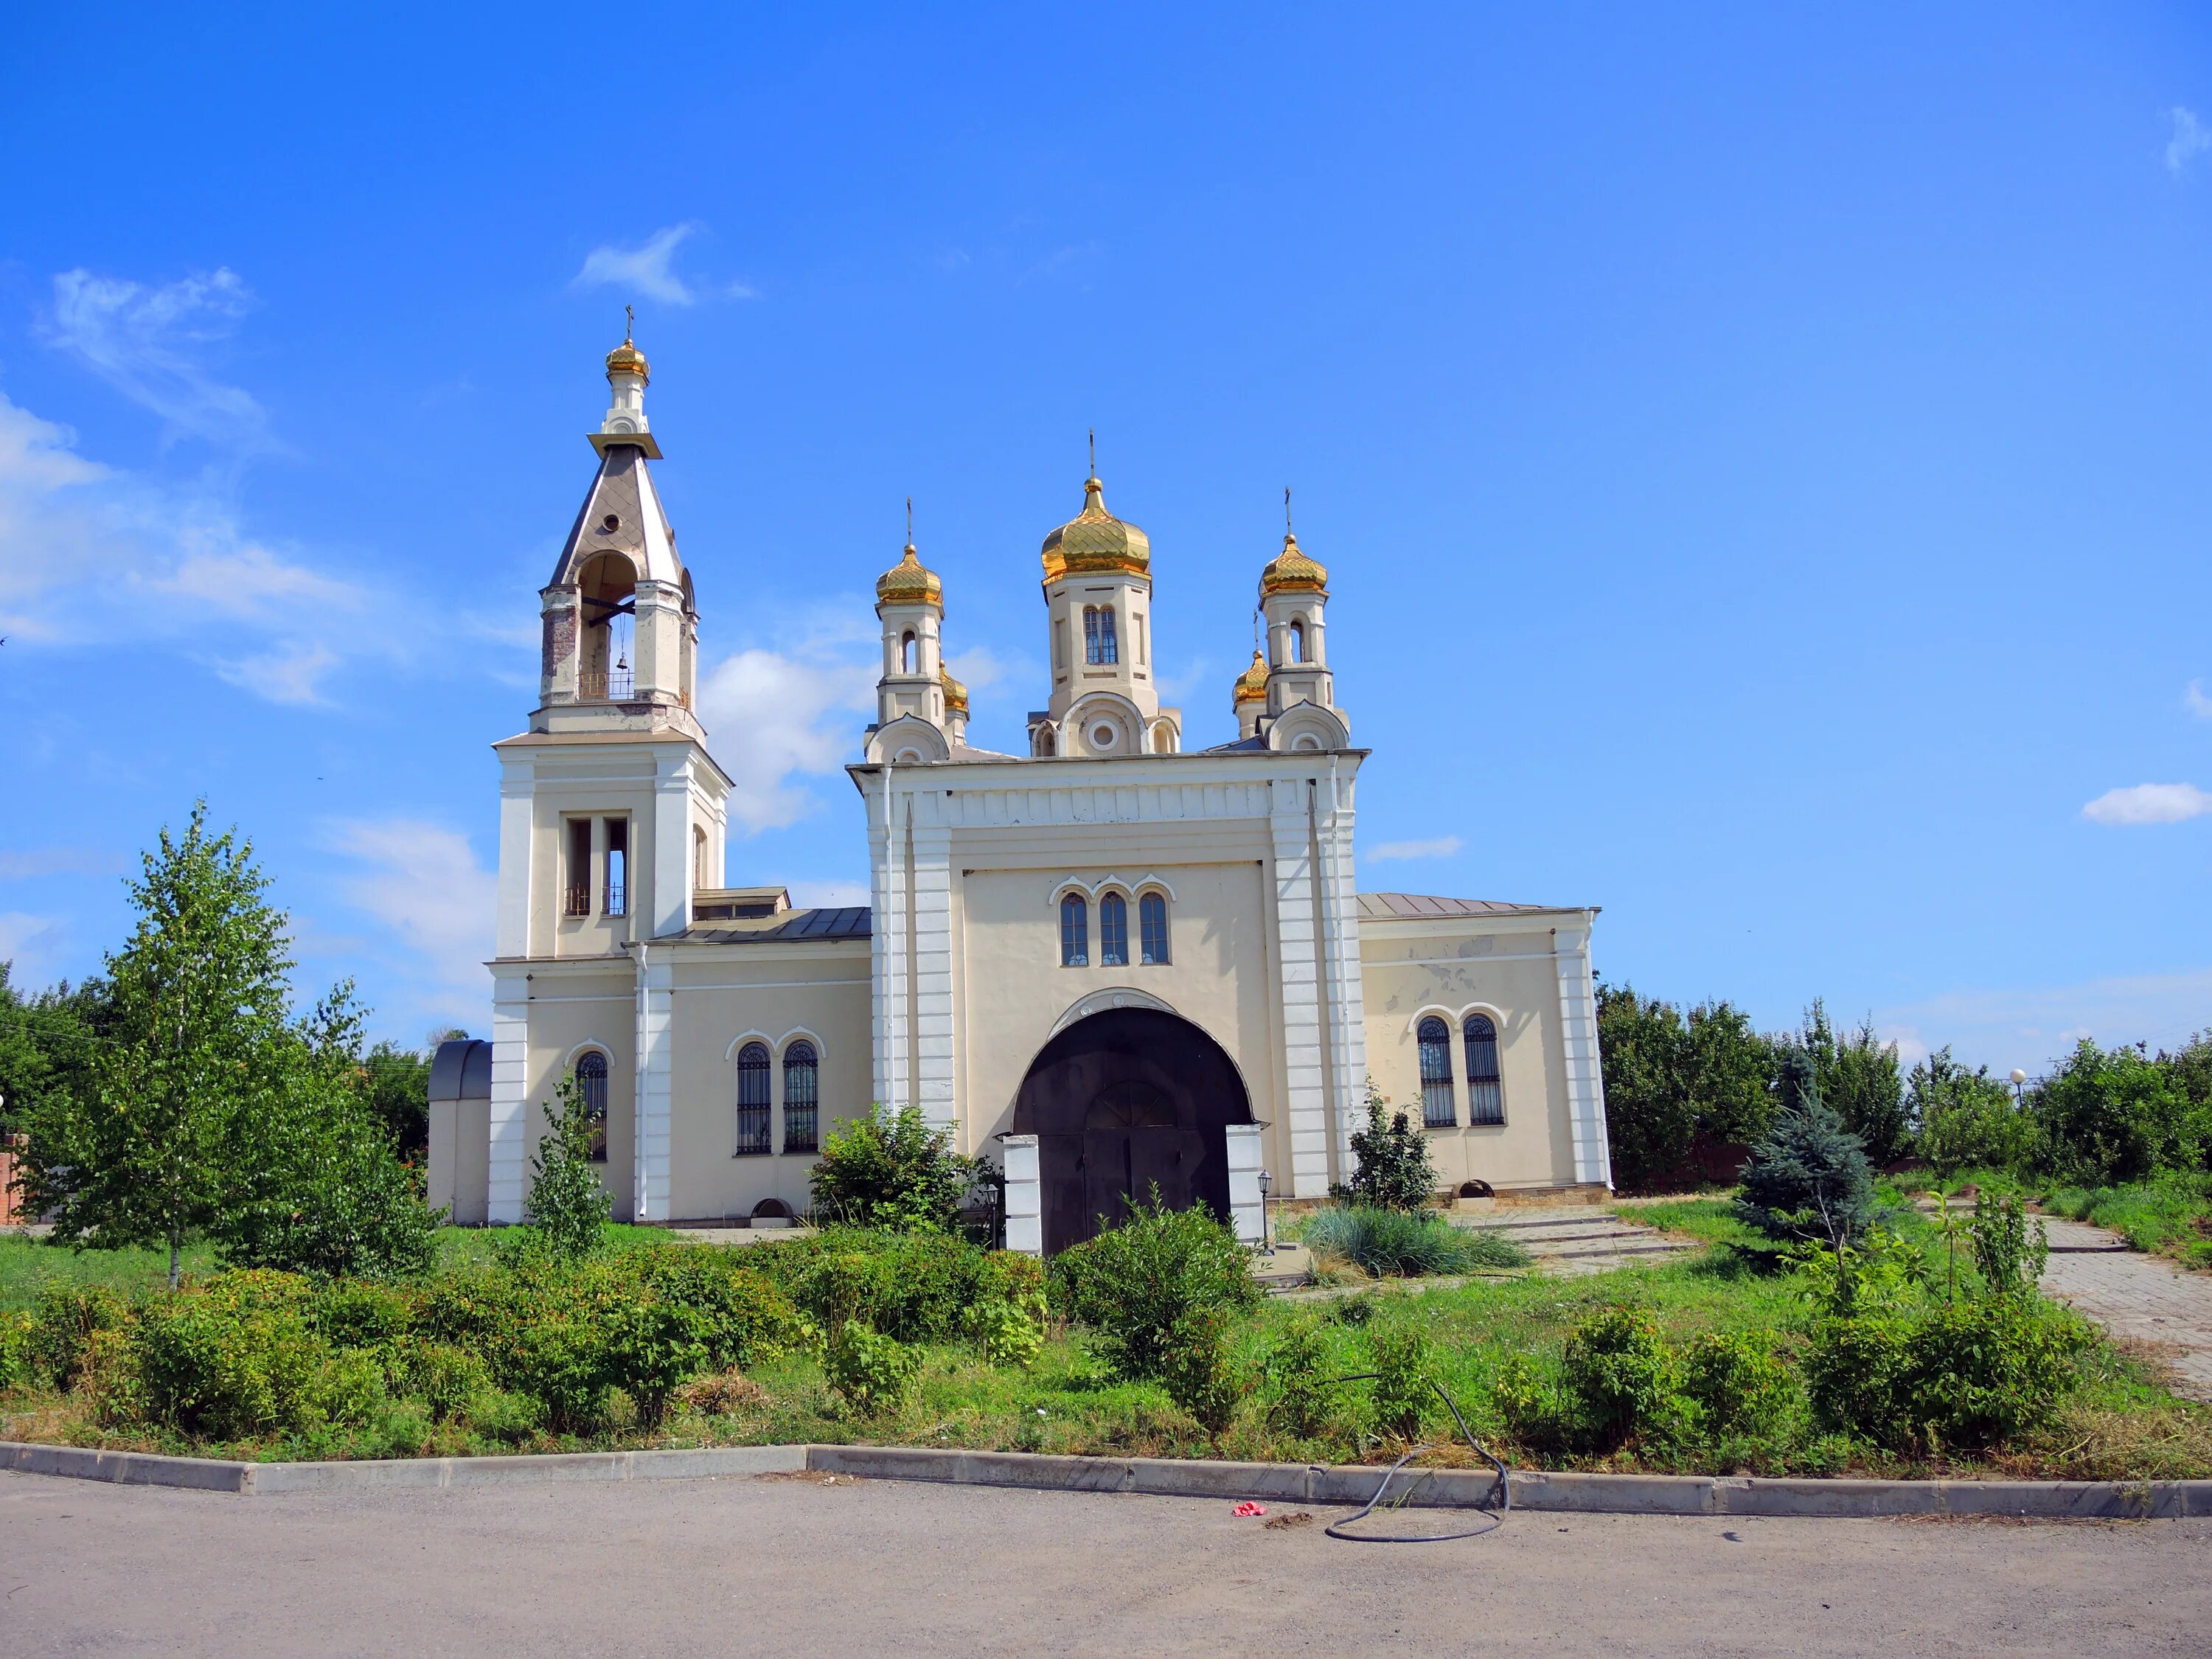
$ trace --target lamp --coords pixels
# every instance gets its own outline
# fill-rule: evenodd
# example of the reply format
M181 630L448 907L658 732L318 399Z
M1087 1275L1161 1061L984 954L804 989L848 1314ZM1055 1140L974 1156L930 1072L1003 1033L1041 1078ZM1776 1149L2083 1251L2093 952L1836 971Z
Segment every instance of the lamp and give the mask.
M2027 1074L2024 1070L2016 1067L2010 1072L2009 1079L2014 1088L2016 1110L2023 1106L2022 1092L2024 1085L2027 1079Z
M1262 1226L1262 1255L1271 1260L1273 1254L1270 1240L1267 1210L1268 1197L1272 1186L1271 1174L1264 1169L1258 1173L1257 1182L1261 1195Z

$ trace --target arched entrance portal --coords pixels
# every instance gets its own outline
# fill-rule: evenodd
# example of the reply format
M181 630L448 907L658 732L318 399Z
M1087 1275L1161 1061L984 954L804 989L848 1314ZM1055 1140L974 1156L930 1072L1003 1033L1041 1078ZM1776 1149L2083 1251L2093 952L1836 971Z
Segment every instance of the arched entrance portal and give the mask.
M1038 1136L1043 1248L1048 1255L1080 1242L1128 1214L1130 1197L1147 1201L1154 1183L1170 1208L1202 1203L1225 1220L1230 1210L1225 1127L1253 1122L1249 1098L1235 1065L1212 1037L1179 1016L1153 1009L1121 1007L1084 1018L1052 1038L1034 1060L1017 1097L1012 1132Z

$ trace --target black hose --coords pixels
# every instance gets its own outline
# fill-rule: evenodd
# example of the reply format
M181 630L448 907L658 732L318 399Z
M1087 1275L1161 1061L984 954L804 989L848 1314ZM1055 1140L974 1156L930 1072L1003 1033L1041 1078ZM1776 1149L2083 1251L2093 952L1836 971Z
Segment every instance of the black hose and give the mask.
M1433 1377L1424 1379L1443 1401L1468 1445L1496 1470L1495 1495L1496 1509L1483 1508L1486 1523L1471 1530L1431 1534L1362 1534L1344 1530L1370 1516L1382 1503L1393 1479L1413 1457L1437 1448L1431 1442L1413 1446L1386 1470L1376 1493L1358 1511L1325 1528L1326 1535L1346 1541L1382 1543L1452 1541L1480 1536L1499 1528L1510 1509L1510 1490L1508 1467L1474 1437L1452 1398ZM1329 1379L1330 1383L1375 1379L1380 1373L1361 1373Z

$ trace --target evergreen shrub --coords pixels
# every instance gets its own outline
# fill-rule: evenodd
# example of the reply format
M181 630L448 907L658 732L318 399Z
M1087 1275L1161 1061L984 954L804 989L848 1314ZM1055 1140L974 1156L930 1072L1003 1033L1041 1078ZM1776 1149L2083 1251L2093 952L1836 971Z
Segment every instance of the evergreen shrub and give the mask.
M1337 1194L1353 1206L1412 1212L1430 1206L1437 1196L1437 1182L1426 1137L1407 1114L1391 1109L1370 1077L1368 1082L1366 1127L1349 1137L1356 1168Z
M1773 1237L1794 1240L1845 1241L1858 1238L1873 1218L1873 1175L1862 1143L1822 1102L1814 1056L1801 1048L1790 1048L1781 1057L1782 1105L1742 1173L1738 1212L1743 1221Z
M951 1130L930 1123L915 1106L893 1111L878 1104L870 1115L832 1129L825 1137L808 1179L817 1220L862 1228L956 1230L972 1194L997 1180L997 1172L986 1160L959 1156Z

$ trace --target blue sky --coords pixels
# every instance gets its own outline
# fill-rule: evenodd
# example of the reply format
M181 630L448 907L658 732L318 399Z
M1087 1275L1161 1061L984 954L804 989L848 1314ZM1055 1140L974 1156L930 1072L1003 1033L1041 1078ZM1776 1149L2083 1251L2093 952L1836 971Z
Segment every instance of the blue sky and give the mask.
M896 557L908 494L984 743L1012 747L1042 690L1037 540L1078 508L1089 426L1111 505L1154 538L1157 648L1194 743L1222 739L1286 483L1304 544L1331 568L1338 692L1364 744L1361 880L1366 887L1601 906L1601 971L1669 997L1730 996L1778 1026L1817 994L1904 1042L2038 1068L2077 1033L2172 1043L2212 1021L2212 15L2200 6L984 8L586 9L40 9L11 25L13 202L0 241L0 696L15 806L0 822L0 950L32 983L93 969L127 925L120 872L198 794L252 833L298 927L303 991L351 973L390 1035L485 1024L496 739L520 729L535 693L535 598L582 494L623 302L637 305L665 496L699 588L715 750L744 785L729 876L825 899L860 891L866 870L848 762L871 706L872 579Z

